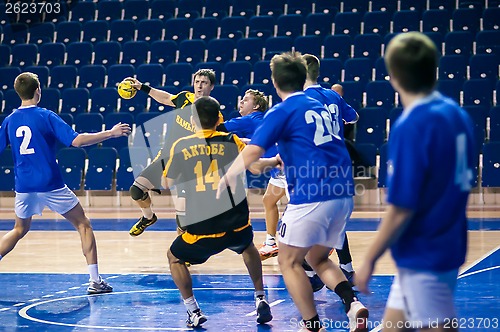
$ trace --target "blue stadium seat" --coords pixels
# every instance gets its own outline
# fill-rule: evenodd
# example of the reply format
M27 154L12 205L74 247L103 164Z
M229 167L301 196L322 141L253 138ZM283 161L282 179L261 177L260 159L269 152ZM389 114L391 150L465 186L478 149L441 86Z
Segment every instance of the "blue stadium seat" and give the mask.
M360 144L355 144L355 148L364 166L372 167L376 166L376 162L377 152L378 148L373 144L367 143L358 143ZM361 174L357 173L360 171L357 167L353 169L355 177L360 176L366 176L370 174L364 169L360 172Z
M454 80L459 81L463 83L465 81L467 73L467 58L462 55L448 55L440 58L438 71L440 80Z
M380 155L380 166L378 176L378 180L377 182L378 188L383 188L387 187L387 178L388 156L388 144L386 143L379 147Z
M25 67L35 65L37 61L38 47L34 44L20 44L12 46L12 61L11 65L16 67L20 67L23 71Z
M165 116L162 116L162 113L158 112L144 112L136 115L135 119L136 125L136 131L134 139L134 143L139 141L144 142L144 145L151 151L152 155L156 155L162 147L164 143L166 128L167 124L164 123ZM140 139L138 135L142 135Z
M153 0L151 4L151 19L159 19L163 21L165 21L174 17L175 12L176 2L175 0Z
M282 14L284 13L284 6L286 1L284 0L275 0L271 1L260 1L259 4L259 15L265 15L269 16L278 17Z
M383 57L379 57L375 62L375 80L378 81L382 81L389 80L389 75L385 64L385 60Z
M490 54L476 54L471 57L469 62L470 68L470 79L489 79L492 84L496 83L498 81L499 73L499 65L498 67L500 57L496 55Z
M74 124L74 116L73 118L72 114L66 113L60 113L62 114L58 114L61 119L67 124L72 127Z
M438 32L443 36L450 31L450 21L451 19L450 12L446 10L431 9L424 11L422 18L423 24L423 32Z
M424 32L424 34L432 40L436 46L438 54L441 55L442 55L443 51L442 50L444 39L443 34L439 32Z
M378 148L384 143L386 136L386 126L387 112L381 108L376 107L372 108L363 108L358 111L359 116L359 120L356 124L357 129L356 134L356 144L364 143L368 143L373 144Z
M15 187L15 183L14 166L0 166L0 191L10 191L10 192L14 191Z
M83 37L82 41L93 42L91 43L103 42L108 40L108 36L109 26L108 22L100 20L102 21L88 21L83 24Z
M468 58L468 57L472 55L472 48L474 39L474 35L470 32L466 31L455 31L453 32L449 32L445 37L445 55L462 55Z
M115 20L111 22L110 29L110 41L117 41L122 44L126 42L134 40L136 25L133 20Z
M165 23L165 40L172 40L178 43L189 38L189 35L191 26L189 20L185 18L177 18L175 19L168 19Z
M158 102L152 98L150 98L150 103L149 112L164 112L162 113L168 112L174 109L175 109L175 107L163 104ZM174 95L179 93L181 90L182 86L177 87L173 86L166 85L158 88L160 90L165 91L169 93ZM188 90L191 92L192 88L188 86Z
M202 39L208 42L209 41L215 38L217 38L219 23L217 19L213 17L207 17L203 18L197 18L193 21L192 25L193 31L191 39Z
M193 66L188 63L177 63L175 64L170 64L165 68L166 80L165 84L175 86L180 87L192 84L192 74L194 73Z
M375 11L371 12L366 12L363 17L364 29L364 34L378 34L382 36L386 35L390 30L390 25L392 13L385 11ZM384 3L390 3L389 1Z
M500 7L490 7L483 10L483 30L499 30L500 28L500 22L498 21L498 17L500 17Z
M25 44L28 40L28 31L29 29L27 24L23 23L11 23L13 24L8 24L3 27L3 34L2 43L5 44L11 45L21 44Z
M466 31L470 32L474 35L480 28L480 12L474 9L464 8L458 8L453 12L452 21L453 31Z
M395 99L395 92L390 82L386 81L372 81L367 84L366 89L366 103L367 107L380 107L387 111L388 111L394 107Z
M338 59L343 62L350 58L351 58L351 50L352 40L350 36L346 34L347 35L330 35L325 38L324 43L324 58L334 58Z
M102 65L87 65L79 68L79 79L78 88L87 88L90 92L92 89L104 87L106 72L106 68Z
M64 43L66 44L74 42L79 42L81 38L82 25L80 22L71 21L67 22L62 22L57 25L57 33L56 42Z
M392 127L401 115L402 115L403 109L402 107L398 107L391 109L389 113L390 128L392 128Z
M197 64L194 68L194 72L195 72L201 69L211 69L215 71L215 78L216 76L215 84L221 83L221 79L224 67L222 63L218 62L210 61L208 62L201 62Z
M360 33L360 31L362 16L359 12L346 12L342 13L339 13L335 16L334 21L334 35L341 35L343 34L351 36L353 38Z
M134 174L134 167L132 166L130 154L129 147L124 147L119 150L119 163L118 168L116 174L116 191L128 191L133 183L135 178ZM139 169L135 170L138 174Z
M367 12L369 8L369 4L367 1L361 0L351 0L347 1L344 1L344 9L343 7L344 12L354 12L363 14Z
M339 10L340 8L340 0L315 0L314 3L314 13L323 13L335 15Z
M306 35L311 35L326 36L331 35L334 18L334 15L330 14L320 13L314 13L307 15L305 25L306 23Z
M262 53L265 46L265 41L260 38L244 38L237 41L237 56L236 60L241 61L247 61L253 64L263 59Z
M458 7L461 8L466 8L475 9L479 12L482 12L485 4L485 1L483 0L458 0ZM494 6L494 3L491 3L494 1L488 3L489 6Z
M287 2L286 0L287 6L287 14L298 14L304 16L304 17L312 13L312 4L315 0L288 0Z
M176 60L177 45L174 41L170 40L162 40L158 41L154 41L151 45L151 52L150 63L159 63L165 66L172 63Z
M446 11L450 13L452 13L456 8L456 0L434 0L429 2L429 9Z
M164 24L161 20L157 19L145 19L138 22L137 27L137 41L145 41L151 43L162 39L163 33Z
M220 38L228 38L238 40L242 37L246 35L246 28L248 24L248 20L244 17L240 16L233 16L231 17L224 17L220 22Z
M225 18L228 14L229 13L232 2L231 0L207 0L205 4L205 17L213 17L219 19Z
M466 81L463 85L463 105L479 105L487 107L491 107L493 98L493 85L489 80L485 79L473 79Z
M493 54L500 58L500 43L498 42L500 39L500 30L494 31L481 31L477 33L476 38L476 54Z
M0 128L2 124L5 119L8 115L9 114L6 114L0 113ZM2 99L3 102L3 96L1 97Z
M104 122L106 131L112 128L112 127L120 122L129 124L131 128L134 122L134 118L132 114L126 113L110 113L106 114ZM102 144L103 147L112 147L119 151L123 148L127 147L129 143L129 137L121 137L107 140L105 140Z
M407 10L416 11L420 13L421 13L426 9L426 5L427 5L426 1L405 0L404 0L399 0L400 6L400 10Z
M39 58L38 65L46 66L50 68L63 64L65 56L66 49L64 43L44 43L39 48Z
M177 15L178 19L183 17L188 19L193 20L201 16L204 1L202 0L179 0L177 5L178 11Z
M482 182L482 187L500 187L500 168L497 166L500 162L500 142L490 142L483 145L483 159Z
M197 40L184 40L180 42L179 47L179 55L178 62L186 62L195 65L199 62L204 61L205 57L205 51L207 47L205 42L199 39Z
M290 14L286 15L282 15L278 17L277 22L278 29L277 32L277 36L288 36L294 38L303 35L303 31L304 19L302 15L296 14Z
M271 37L266 40L265 44L266 56L266 60L270 60L274 54L279 54L283 52L288 52L292 50L293 40L291 37L285 36L279 36L277 37Z
M0 68L3 67L10 65L11 59L11 50L10 46L6 45L0 44Z
M211 96L217 99L221 106L221 112L225 113L233 111L237 106L238 98L240 91L237 86L229 84L223 85L216 85L212 91Z
M209 41L207 49L208 51L207 61L211 61L220 62L222 65L230 61L233 61L233 54L236 46L234 41L230 39L225 38L221 39L214 39Z
M474 125L475 151L479 152L482 149L486 134L486 119L488 115L489 107L481 106L463 106L463 108L469 115Z
M0 153L0 166L14 166L14 161L11 148L10 146L6 148Z
M82 68L80 67L91 64L93 51L93 44L89 42L76 42L68 44L67 48L67 52L66 65L72 65L78 68Z
M257 90L262 92L266 95L268 96L271 94L271 90L275 88L274 87L264 84L247 84L240 89L241 94L245 93L248 89L250 89Z
M117 108L117 102L118 96L115 88L96 88L91 91L91 107L90 112L102 114L108 114L114 112L116 112Z
M248 23L250 32L257 37L274 36L274 28L276 24L275 18L272 16L254 16L249 19Z
M144 112L147 106L147 102L148 96L144 93L137 93L135 97L130 99L119 99L120 101L119 112L123 112L132 114L134 115L139 113Z
M398 5L396 1L376 0L372 0L371 2L372 6L371 11L374 12L384 12L388 13L391 17L397 10Z
M119 43L115 41L108 42L99 42L94 45L95 56L94 57L94 64L101 64L108 68L112 65L117 64L120 58L121 47Z
M253 66L254 78L252 84L268 84L272 87L271 78L270 61L266 60L262 60L264 61L259 61L254 64Z
M163 85L163 67L159 64L143 64L138 67L136 72L137 76L137 79L143 83L147 84L154 87L158 87Z
M13 110L17 108L21 105L21 101L14 89L8 89L10 90L5 90L3 94L4 94L5 104L3 111L3 114L8 114L12 113Z
M343 87L344 91L343 97L349 105L350 105L356 110L360 108L363 101L363 96L364 86L358 81L345 81L341 83Z
M30 34L30 43L39 45L45 43L50 42L54 42L54 38L55 26L52 22L45 22L43 23L39 23L31 25L29 30Z
M123 3L116 1L101 1L97 3L97 20L111 21L120 20L122 17Z
M149 48L149 44L145 41L129 41L124 43L122 49L122 57L121 64L131 64L137 67L143 64L147 63L147 60Z
M232 5L233 13L232 11L232 16L241 16L247 18L253 17L255 13L256 13L258 0L248 0L244 1L233 1Z
M124 78L129 77L133 77L135 74L135 69L132 65L128 64L117 64L110 66L107 71L107 76L108 78L107 83L107 87L110 88L115 88Z
M303 54L309 53L315 55L319 58L321 57L321 48L323 41L321 37L313 35L309 36L301 36L297 37L294 41L294 47L295 51L299 51Z
M78 133L96 133L102 131L103 127L104 119L102 115L98 113L81 113L74 116L75 131Z
M48 87L49 72L50 72L48 67L44 66L30 66L25 68L26 73L27 72L31 72L37 74L42 89Z
M365 58L353 58L345 61L344 66L345 72L344 79L348 81L353 81L360 82L364 88L367 82L372 80L372 60Z
M462 82L459 81L461 80L447 80L439 79L437 82L437 90L443 94L444 95L451 98L457 102L458 103L460 103L460 92L462 89Z
M77 71L76 67L72 66L56 66L52 68L50 73L51 77L50 88L57 88L62 91L68 88L74 88L76 85L77 75Z
M366 33L361 35L357 35L354 39L354 58L366 58L370 59L373 64L376 59L380 57L382 53L382 46L383 42L382 37L378 34Z
M67 88L62 93L62 102L61 113L79 114L80 113L88 112L89 108L89 101L90 95L88 90L84 88Z
M59 89L55 88L45 88L42 93L42 97L39 103L39 106L53 111L59 114L60 106L61 94Z
M94 21L96 18L96 3L92 2L86 2L78 1L74 6L70 12L71 17L70 18L71 21L77 21L81 22Z
M103 147L99 148L93 148L88 151L88 167L85 175L84 188L86 190L111 190L116 165L117 153L115 149L110 147Z
M341 79L341 73L343 65L341 61L337 59L323 59L320 63L320 70L318 80L319 83L324 83L322 82L328 83L331 85L340 81Z
M495 106L497 107L492 107L489 112L490 124L490 133L489 137L490 141L499 142L500 142L500 106Z
M84 170L85 169L86 153L83 148L71 147L66 147L60 149L57 153L57 157L58 165L63 177L64 183L72 190L80 190L82 182Z
M135 0L124 1L124 19L130 19L135 21L139 21L148 18L149 8L149 1Z
M251 75L252 69L252 64L246 61L236 61L234 62L229 62L225 64L224 69L224 84L232 84L237 86L240 88L250 82Z
M420 31L420 20L421 12L414 10L402 10L394 13L393 18L393 31L394 33L414 31Z
M21 70L17 67L2 67L4 68L0 68L0 91L4 91L4 92L9 89L13 89L14 87L14 81L16 77L20 74L21 74Z

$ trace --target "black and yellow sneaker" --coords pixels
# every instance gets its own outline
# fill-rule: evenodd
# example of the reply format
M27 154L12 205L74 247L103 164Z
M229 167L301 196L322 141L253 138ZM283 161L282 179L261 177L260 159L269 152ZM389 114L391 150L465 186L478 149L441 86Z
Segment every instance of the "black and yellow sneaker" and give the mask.
M129 234L132 236L138 236L142 234L146 228L154 224L157 220L157 216L153 213L153 217L150 219L145 218L144 216L140 218L136 224L129 230Z

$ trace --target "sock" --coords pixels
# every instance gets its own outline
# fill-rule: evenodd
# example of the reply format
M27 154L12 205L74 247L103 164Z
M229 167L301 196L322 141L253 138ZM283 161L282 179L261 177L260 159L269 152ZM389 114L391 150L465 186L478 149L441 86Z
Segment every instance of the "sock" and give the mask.
M198 309L199 309L199 306L194 296L193 294L193 296L187 299L184 299L183 301L186 308L189 312L193 312Z
M307 320L303 320L304 327L308 329L309 331L314 332L319 332L322 326L321 322L319 319L318 313L317 315L312 318Z
M276 244L276 240L275 237L269 234L268 235L267 233L266 238L265 244L269 246L272 246Z
M143 212L143 216L148 219L152 219L154 214L151 207L146 207L148 208L141 208L142 212Z
M344 270L348 272L353 272L354 270L352 265L352 261L351 263L345 264L340 264L340 267Z
M98 282L100 281L100 277L98 271L98 265L96 264L92 264L88 265L89 275L90 273L90 279L93 281Z
M357 301L357 299L348 281L342 281L336 286L334 290L337 295L341 298L345 306L345 310L346 314L350 309L350 306L352 302Z
M263 291L255 291L255 298L259 297L260 296L266 297L265 296L265 291L261 290Z
M347 234L345 234L344 241L343 245L341 250L336 250L339 260L340 264L348 264L352 262L352 258L350 252L348 238L347 239Z

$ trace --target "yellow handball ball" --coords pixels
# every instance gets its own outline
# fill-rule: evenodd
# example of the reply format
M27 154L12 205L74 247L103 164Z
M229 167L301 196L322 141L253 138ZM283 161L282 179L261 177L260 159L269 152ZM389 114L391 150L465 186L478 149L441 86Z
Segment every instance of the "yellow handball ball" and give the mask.
M129 99L133 98L136 94L138 90L131 85L133 81L129 80L124 80L118 84L117 91L121 98L125 99Z

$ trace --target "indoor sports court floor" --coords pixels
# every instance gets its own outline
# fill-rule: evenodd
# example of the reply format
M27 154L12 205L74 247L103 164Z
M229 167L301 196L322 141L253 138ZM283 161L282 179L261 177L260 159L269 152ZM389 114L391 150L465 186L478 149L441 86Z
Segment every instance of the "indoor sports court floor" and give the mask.
M114 287L114 293L92 296L85 295L88 276L78 236L69 223L48 212L33 221L32 230L0 264L0 331L185 331L185 310L178 292L168 272L166 251L175 235L175 225L171 209L158 210L159 221L138 238L128 236L128 229L135 221L136 209L95 209L88 209L97 236L101 273ZM206 265L191 267L196 297L208 319L201 330L216 331L297 331L300 317L286 289L275 258L264 261L265 284L274 317L269 325L256 325L252 285L241 260L236 254L226 251L220 255L212 258ZM459 326L461 330L478 331L500 331L500 211L475 211L470 213L470 235L468 257L458 281L456 303L460 317ZM390 257L386 254L377 266L376 275L371 284L371 295L360 295L361 300L370 310L370 331L377 331L394 272ZM381 217L381 212L355 212L348 226L348 233L355 266L359 265ZM329 331L347 331L347 318L343 312L341 302L335 293L325 288L314 294L319 313ZM258 211L252 214L257 244L263 240L265 227L262 213ZM13 222L11 209L0 209L0 236L13 227Z

